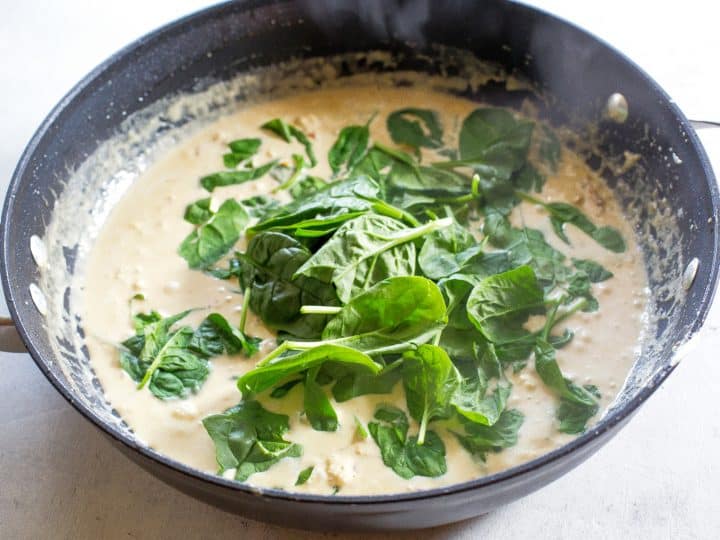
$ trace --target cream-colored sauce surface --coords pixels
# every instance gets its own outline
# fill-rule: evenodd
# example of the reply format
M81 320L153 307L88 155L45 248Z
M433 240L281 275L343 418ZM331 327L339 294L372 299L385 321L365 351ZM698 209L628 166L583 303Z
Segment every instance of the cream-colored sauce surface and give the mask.
M212 358L210 375L198 393L184 400L160 401L146 389L141 391L120 367L116 344L133 334L131 313L155 309L166 315L197 307L186 319L194 328L211 310L224 314L232 324L238 324L243 300L235 281L221 281L190 269L177 252L178 245L194 227L182 220L186 204L208 195L199 185L199 177L223 169L221 157L229 140L245 137L260 137L264 140L257 162L303 152L298 143L287 143L260 130L259 125L277 116L296 124L312 137L319 163L312 174L330 177L326 156L340 129L349 124L363 124L377 112L371 127L371 139L392 144L384 125L387 114L401 107L431 108L441 113L447 145L452 146L462 120L478 104L440 93L411 88L400 89L368 87L322 90L251 106L224 118L187 140L154 164L134 184L112 212L95 243L86 270L83 322L92 364L110 402L141 439L160 452L199 469L216 472L213 444L201 424L202 418L237 404L240 398L234 379L254 366L255 362L275 346L273 334L251 313L246 328L249 334L265 338L262 352L250 360L242 356ZM402 387L399 383L392 395L363 396L335 406L341 427L334 433L314 431L302 417L302 389L298 385L283 399L260 398L267 409L290 415L290 429L286 438L304 446L302 458L288 458L248 480L253 485L327 494L338 488L342 494L375 494L420 490L457 483L519 464L554 449L573 438L558 432L554 415L557 402L536 375L531 362L523 372L510 376L514 386L508 405L526 414L517 445L497 454L490 454L485 463L473 459L441 425L432 425L446 442L448 472L440 478L415 477L405 481L383 464L373 439L357 440L354 416L367 423L379 403L390 402L405 408ZM567 228L572 250L554 235L544 211L526 203L514 211L513 220L542 230L550 243L572 257L596 259L616 276L593 287L600 304L600 312L576 314L565 323L576 332L571 344L558 351L558 361L564 374L580 384L593 383L601 390L603 410L613 400L637 355L647 298L645 273L633 233L607 187L577 158L566 150L559 171L550 177L540 198L577 204L594 222L619 228L629 248L620 255L603 249L573 227ZM242 198L271 191L278 183L269 176L251 183L216 189L212 196L215 208L228 197ZM316 468L306 485L293 486L299 472L312 464ZM143 293L145 300L128 302L136 293Z

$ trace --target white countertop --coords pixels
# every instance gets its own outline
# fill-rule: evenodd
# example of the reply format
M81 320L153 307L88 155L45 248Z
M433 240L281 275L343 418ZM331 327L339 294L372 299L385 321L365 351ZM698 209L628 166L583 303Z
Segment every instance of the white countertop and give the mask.
M720 538L720 360L720 302L716 303L695 350L616 438L588 461L548 487L484 517L422 533L399 534L397 538L517 538ZM219 511L171 489L123 457L101 434L65 403L35 367L28 355L0 354L0 538L234 538L308 538L321 536L269 526ZM198 0L97 2L79 0L14 2L3 0L0 7L0 189L3 193L22 149L46 113L78 79L116 50L155 27L205 5ZM720 121L720 62L720 29L717 8L704 0L622 2L617 0L588 2L549 0L533 3L583 26L619 48L648 71L667 90L689 117ZM716 171L720 171L720 129L700 132Z

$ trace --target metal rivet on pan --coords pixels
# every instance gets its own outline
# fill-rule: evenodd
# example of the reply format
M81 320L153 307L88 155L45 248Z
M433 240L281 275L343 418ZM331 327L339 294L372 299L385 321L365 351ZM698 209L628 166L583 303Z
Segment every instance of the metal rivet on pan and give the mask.
M608 99L606 109L607 114L610 119L617 123L624 123L628 116L628 104L626 99L621 93L613 93Z
M682 281L681 283L684 290L689 290L693 283L698 271L699 265L699 261L697 258L693 258L688 264L685 269L682 276Z

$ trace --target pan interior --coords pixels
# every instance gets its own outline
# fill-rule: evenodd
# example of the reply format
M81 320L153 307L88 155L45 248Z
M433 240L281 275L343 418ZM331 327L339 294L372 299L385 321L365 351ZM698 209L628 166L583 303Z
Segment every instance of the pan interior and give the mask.
M521 108L573 128L566 133L569 143L608 180L632 224L644 254L650 288L650 319L640 356L609 412L620 409L638 394L657 372L667 369L674 361L674 348L687 337L688 323L680 314L687 298L681 280L687 257L682 246L687 246L686 210L671 197L672 185L683 175L682 163L677 163L675 150L657 140L658 134L637 117L621 128L606 118L605 104L601 102L575 116L562 109L563 103L519 76L510 76L499 66L479 61L470 53L436 46L431 60L381 51L299 60L257 69L224 81L198 80L193 91L166 97L127 117L118 127L114 136L103 143L77 167L67 171L62 191L53 203L52 214L40 241L35 240L34 256L39 268L34 297L36 305L45 302L44 324L53 359L48 366L70 391L73 397L88 406L99 419L132 440L134 435L105 398L102 388L92 372L84 342L83 321L76 315L82 312L84 267L93 241L115 203L155 157L215 119L246 104L294 92L347 84L426 85L491 104ZM640 157L637 149L649 149Z

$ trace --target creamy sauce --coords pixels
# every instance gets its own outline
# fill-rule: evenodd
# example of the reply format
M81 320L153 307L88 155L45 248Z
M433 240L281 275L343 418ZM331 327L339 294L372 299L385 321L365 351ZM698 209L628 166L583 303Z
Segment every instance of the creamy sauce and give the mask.
M371 125L371 140L392 144L383 122L388 113L403 107L431 108L441 113L447 145L452 147L461 121L478 104L441 93L407 88L399 89L368 87L320 90L253 106L223 118L172 150L147 170L114 208L93 247L86 271L83 320L92 365L111 404L140 438L157 451L209 473L217 470L213 445L201 423L202 418L237 404L241 397L233 381L275 346L274 335L251 313L246 328L249 334L265 338L262 353L249 360L241 356L212 358L210 375L198 393L184 400L159 401L146 389L140 391L120 366L115 344L132 335L131 312L157 310L166 316L192 307L199 308L188 316L187 323L195 327L211 311L221 312L233 325L238 323L243 300L235 281L221 281L189 268L175 250L194 227L181 219L187 204L208 195L197 182L201 176L222 169L221 157L229 140L246 137L263 138L259 161L303 152L297 143L289 144L258 129L269 118L283 117L311 135L319 163L312 174L330 177L326 156L340 129L349 124L363 124L376 112L378 116ZM404 409L402 385L398 384L391 395L364 396L342 403L333 403L341 425L336 433L314 431L302 415L302 387L297 385L283 400L260 398L266 409L290 415L290 430L285 437L304 446L302 458L288 458L247 480L254 485L329 495L339 486L342 494L374 494L421 490L461 482L530 460L569 441L573 436L558 433L554 416L557 400L538 379L531 362L523 372L510 376L514 387L507 407L520 409L526 416L516 446L488 456L486 462L475 460L440 424L433 426L446 443L448 473L438 478L415 477L405 481L382 463L379 450L372 439L357 440L354 415L366 422L371 419L378 403L395 403ZM515 221L542 230L549 244L574 257L594 259L614 273L615 277L592 288L600 303L600 312L576 314L565 323L576 332L573 341L556 353L563 373L580 384L594 383L602 393L602 410L612 402L638 354L647 297L645 271L633 233L609 190L580 159L565 150L558 172L550 176L540 198L577 204L596 223L619 228L629 248L622 255L607 251L570 225L566 230L574 248L570 249L556 237L543 210L525 203L512 214ZM215 207L228 198L242 199L272 190L277 184L270 176L253 182L217 189L212 195ZM293 486L299 472L312 464L316 468L306 485ZM141 292L146 300L129 303L130 297Z

